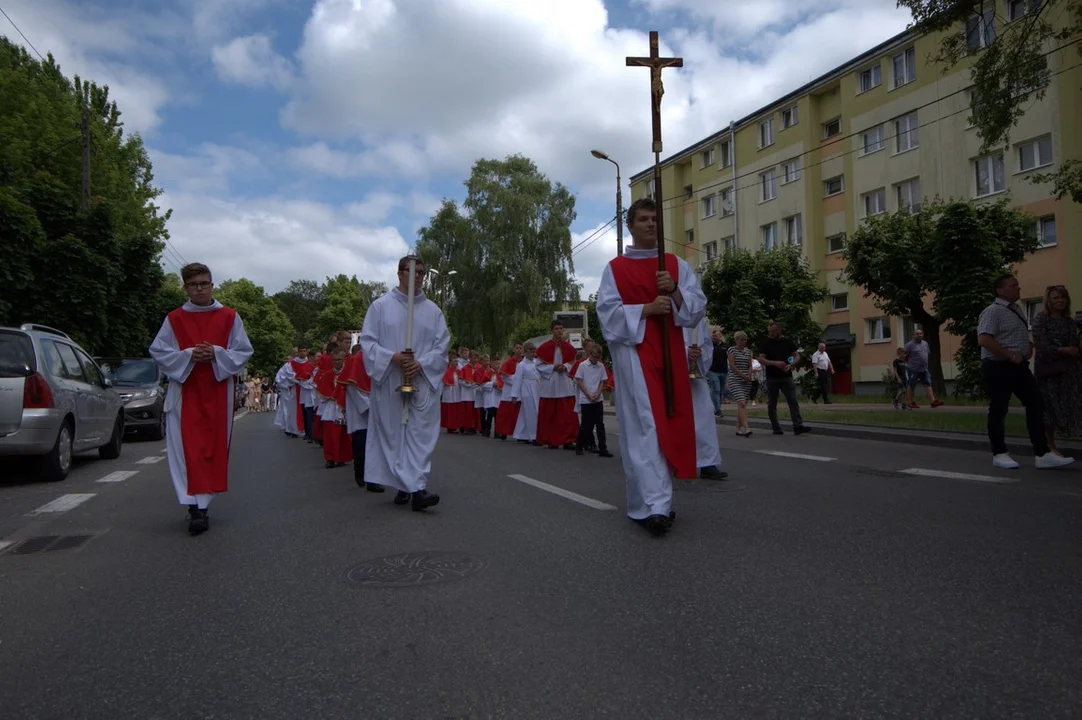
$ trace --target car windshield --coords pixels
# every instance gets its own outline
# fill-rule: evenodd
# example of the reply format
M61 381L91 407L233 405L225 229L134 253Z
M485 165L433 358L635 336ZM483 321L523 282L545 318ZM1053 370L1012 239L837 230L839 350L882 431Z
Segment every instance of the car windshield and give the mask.
M111 369L110 376L116 386L135 386L154 385L158 379L157 368L153 359L134 359L132 360L123 360L115 369Z
M27 376L36 366L32 341L26 334L20 332L0 331L0 377L20 377Z

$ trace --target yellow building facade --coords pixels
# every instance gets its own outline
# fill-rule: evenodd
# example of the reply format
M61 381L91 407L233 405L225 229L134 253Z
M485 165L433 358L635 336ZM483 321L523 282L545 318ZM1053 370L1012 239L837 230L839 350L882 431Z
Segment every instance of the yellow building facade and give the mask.
M860 288L849 287L839 279L846 239L867 216L916 204L935 197L997 200L1005 196L1037 218L1034 229L1043 246L1017 267L1027 313L1035 316L1047 285L1064 283L1076 298L1082 289L1082 207L1068 199L1053 200L1049 186L1027 182L1030 173L1054 171L1065 159L1082 159L1082 61L1074 45L1046 47L1049 76L1045 99L1031 104L1010 134L1010 144L981 155L979 138L968 120L972 85L965 61L947 73L928 62L942 37L904 32L788 95L662 161L663 214L669 248L700 268L729 248L768 249L786 244L798 244L831 296L814 311L838 371L835 392L876 391L898 348L911 338L914 327L909 317L885 317ZM631 177L631 198L653 197L653 167ZM1027 4L1000 0L996 24L1018 22ZM943 333L942 354L946 379L954 377L953 357L960 339ZM985 26L978 29L976 43L984 42Z

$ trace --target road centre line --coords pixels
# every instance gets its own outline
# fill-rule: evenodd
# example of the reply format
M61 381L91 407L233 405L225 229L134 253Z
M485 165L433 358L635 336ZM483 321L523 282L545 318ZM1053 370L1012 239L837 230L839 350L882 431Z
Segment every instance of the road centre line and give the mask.
M0 554L8 547L14 544L14 541L0 541Z
M757 453L770 455L787 458L802 459L820 462L831 462L837 458L796 453L791 453L782 451L760 450L756 450Z
M1010 484L1019 482L1020 478L1014 477L991 476L985 475L953 472L921 468L911 468L899 471L900 473L917 476L930 477L936 477L959 480L965 480L1003 484Z
M155 456L148 456L139 460L134 464L142 464L146 465L151 464L155 464L165 459L164 456L159 454Z
M140 471L130 470L125 471L115 471L104 476L96 481L98 483L112 483L121 482L137 474Z
M68 511L95 497L96 493L75 493L71 494L66 494L38 508L30 513L32 515L51 513L59 513Z
M615 506L557 487L523 475L516 474L512 474L507 476L523 483L551 493L598 510L617 510Z

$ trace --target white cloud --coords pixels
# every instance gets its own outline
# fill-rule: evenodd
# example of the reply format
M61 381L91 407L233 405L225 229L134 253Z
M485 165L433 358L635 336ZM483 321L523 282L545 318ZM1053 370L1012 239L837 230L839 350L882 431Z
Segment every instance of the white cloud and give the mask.
M267 85L280 89L286 89L292 80L292 70L289 62L274 50L270 36L258 34L235 38L226 44L220 44L213 47L211 56L219 77L226 82L249 85L257 87Z
M403 140L390 140L363 152L350 152L333 149L326 143L321 141L289 150L288 156L297 168L341 179L378 176L416 178L423 176L427 172L429 165L425 151Z

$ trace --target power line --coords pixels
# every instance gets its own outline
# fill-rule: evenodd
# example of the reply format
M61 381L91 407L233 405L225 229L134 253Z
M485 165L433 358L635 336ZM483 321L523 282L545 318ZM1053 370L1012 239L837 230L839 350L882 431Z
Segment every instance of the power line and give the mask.
M758 176L771 169L771 165L705 185L693 190L692 196L714 188L732 185L732 189L739 190L755 187L760 182L758 177L755 182L746 185L736 186L736 181L747 177ZM969 91L968 87L953 92L914 108L902 115L920 111L954 96ZM864 148L858 147L834 155L806 166L802 166L801 170L821 165L835 158L851 154ZM917 126L917 130L931 125L963 112L968 112L972 109L967 106L961 110L953 112ZM686 192L659 201L662 206L672 208L674 201L688 200ZM832 142L842 142L862 134L875 126L870 127L839 137ZM1082 38L1078 38L1045 53L1040 57L1046 57L1058 51L1080 42ZM822 150L822 148L814 148L785 159L787 161L803 157ZM1049 79L1079 66L1075 65L1050 74ZM897 134L883 139L897 138Z
M572 250L572 257L578 255L601 237L603 233L613 226L617 220L615 218L599 228L589 236L577 244Z
M38 56L42 61L46 61L46 59L29 40L26 36L1 6L0 8L0 14L2 14L15 29L27 44Z

